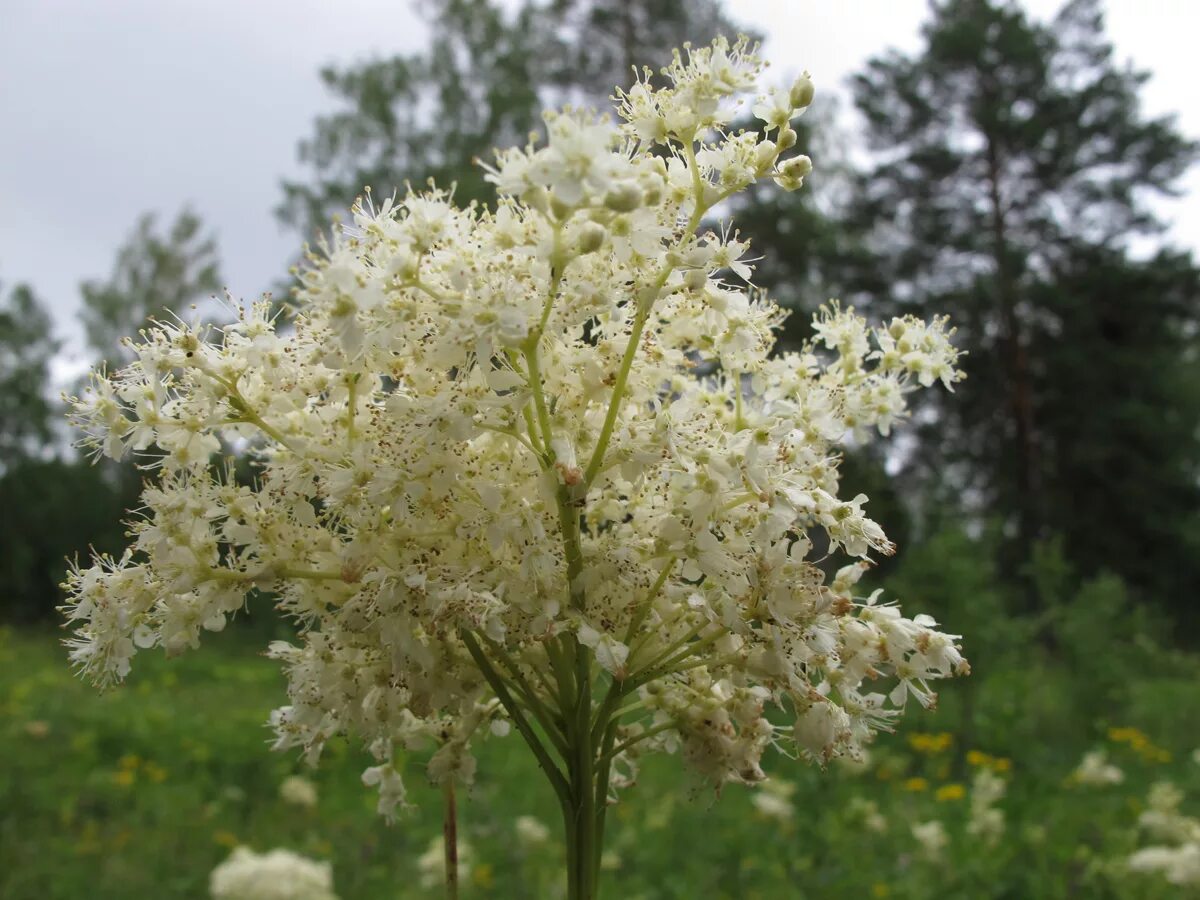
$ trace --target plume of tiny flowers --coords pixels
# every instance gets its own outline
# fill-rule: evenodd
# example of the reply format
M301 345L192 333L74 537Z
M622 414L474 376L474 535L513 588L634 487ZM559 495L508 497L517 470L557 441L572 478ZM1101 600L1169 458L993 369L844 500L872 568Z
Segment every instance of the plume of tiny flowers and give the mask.
M275 849L260 855L246 847L237 847L230 857L216 867L210 875L210 894L213 900L338 900L333 891L331 863L317 862L285 849Z
M318 791L316 785L310 780L301 776L293 775L286 778L281 782L279 790L280 799L286 803L298 807L311 809L316 807L318 802Z
M618 123L574 109L547 115L547 143L499 152L486 172L500 194L495 209L458 206L439 188L354 206L353 224L311 254L287 324L259 302L220 330L174 320L147 329L126 368L98 375L72 408L87 448L114 458L155 447L129 551L73 570L67 580L71 659L101 685L124 677L139 649L185 652L260 595L302 626L298 640L269 647L289 678L289 702L271 716L279 748L301 748L312 762L335 735L357 736L377 759L364 774L388 816L407 800L395 752L429 747L434 780L471 778L473 740L513 724L528 741L538 727L552 748L571 737L563 723L596 696L595 768L602 792L629 782L637 754L672 749L712 785L763 780L762 753L771 746L819 763L854 756L912 700L932 707L935 681L968 670L955 635L855 587L872 557L894 547L865 510L866 496L839 497L838 444L889 433L914 389L961 379L946 322L899 318L878 329L836 303L814 317L814 341L795 352L772 353L782 309L744 282L746 241L702 226L716 206L761 179L795 190L810 166L789 123L812 99L809 79L753 100L762 61L746 39L678 52L658 83L648 74L618 97ZM257 469L249 485L212 460L216 454L249 453ZM764 130L734 134L727 126L747 97ZM813 547L846 564L829 580ZM794 725L780 729L767 708L782 707Z
M1131 872L1156 873L1172 885L1192 888L1200 886L1200 819L1185 815L1180 808L1184 795L1176 786L1168 782L1161 782L1152 786L1146 810L1139 816L1138 825L1160 843L1141 848L1128 857L1127 864Z

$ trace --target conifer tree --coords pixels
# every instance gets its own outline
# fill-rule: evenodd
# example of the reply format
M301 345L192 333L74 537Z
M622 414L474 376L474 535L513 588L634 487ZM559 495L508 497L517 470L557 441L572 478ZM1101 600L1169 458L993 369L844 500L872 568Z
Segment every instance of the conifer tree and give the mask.
M855 218L869 235L875 258L855 278L859 297L875 305L876 312L934 309L949 311L970 354L961 398L926 417L926 444L910 459L922 463L925 480L1004 518L1011 536L1007 554L1015 567L1028 558L1033 544L1053 532L1078 535L1076 561L1089 569L1105 563L1148 585L1144 561L1131 552L1106 553L1083 537L1074 498L1088 494L1096 528L1158 536L1165 523L1123 483L1143 484L1119 469L1097 484L1094 477L1136 436L1147 454L1144 490L1156 494L1169 473L1195 472L1197 409L1160 376L1148 385L1145 371L1178 372L1196 321L1195 275L1190 259L1167 253L1141 265L1128 260L1128 244L1162 229L1147 202L1155 194L1170 194L1197 151L1169 118L1149 118L1140 107L1138 93L1148 76L1116 63L1097 0L1072 0L1049 23L1034 22L1014 3L997 0L943 0L932 4L921 51L912 57L894 51L872 60L853 85L876 162L861 180ZM1179 422L1180 440L1159 442L1145 411L1155 408ZM1113 426L1114 396L1123 392L1140 411L1137 422ZM1107 381L1103 393L1084 388L1095 377ZM1084 453L1107 464L1080 463ZM1177 540L1182 523L1165 526Z

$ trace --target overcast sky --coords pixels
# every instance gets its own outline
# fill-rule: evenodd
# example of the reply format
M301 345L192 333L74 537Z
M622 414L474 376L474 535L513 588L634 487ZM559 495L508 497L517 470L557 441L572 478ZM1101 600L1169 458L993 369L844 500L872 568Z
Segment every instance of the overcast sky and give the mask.
M154 210L169 218L189 204L217 234L225 279L235 296L254 297L280 275L298 242L273 219L281 178L296 175L295 144L310 133L314 115L331 106L316 76L320 65L419 49L426 31L402 0L0 0L0 116L6 138L0 142L0 281L31 283L51 307L67 347L78 356L78 282L109 275L115 252L142 211ZM839 91L847 74L890 45L915 50L926 0L726 0L733 17L765 33L774 79L807 67L821 92ZM1200 33L1200 3L1195 0L1108 0L1108 27L1120 57L1154 73L1143 94L1149 113L1176 112L1187 135L1200 136L1200 93L1196 88L1196 35ZM1200 250L1200 172L1193 171L1186 185L1191 196L1164 206L1176 242ZM1061 5L1057 0L1026 0L1034 16L1048 16Z

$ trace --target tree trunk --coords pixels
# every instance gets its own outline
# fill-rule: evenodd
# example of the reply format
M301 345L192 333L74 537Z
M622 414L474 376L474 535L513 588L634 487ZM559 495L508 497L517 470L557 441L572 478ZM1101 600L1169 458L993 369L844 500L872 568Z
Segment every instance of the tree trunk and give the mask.
M1017 546L1021 560L1028 560L1040 529L1038 456L1034 422L1032 382L1028 352L1018 313L1018 288L1012 268L1001 185L1001 159L995 136L985 132L987 173L993 257L996 269L996 293L999 304L1002 331L1001 346L1008 384L1008 406L1013 426L1014 448L1015 502L1017 514Z

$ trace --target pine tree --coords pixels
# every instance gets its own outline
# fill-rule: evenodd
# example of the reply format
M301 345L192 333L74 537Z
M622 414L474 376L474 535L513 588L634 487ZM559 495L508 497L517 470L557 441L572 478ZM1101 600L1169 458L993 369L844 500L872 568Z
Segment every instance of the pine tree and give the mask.
M1077 528L1077 513L1061 499L1089 489L1114 528L1152 534L1149 510L1128 494L1086 482L1067 451L1077 440L1116 441L1103 422L1111 413L1111 395L1073 395L1083 371L1066 372L1062 349L1106 371L1111 384L1136 389L1143 358L1168 371L1179 365L1185 328L1170 340L1126 320L1196 318L1195 293L1187 300L1190 260L1164 256L1139 268L1125 258L1131 239L1154 235L1161 227L1146 203L1152 194L1170 194L1197 151L1168 118L1146 118L1137 96L1148 75L1116 65L1097 0L1073 0L1047 25L1030 20L1016 4L999 0L943 0L932 4L921 53L910 57L894 51L873 60L855 80L855 94L877 162L863 178L856 207L857 224L869 230L877 259L856 276L857 293L880 313L934 308L950 313L969 352L967 381L952 401L929 416L920 452L911 456L926 481L1004 518L1009 528L1008 561L1017 566L1041 537ZM1087 276L1095 262L1138 292L1124 299L1137 312L1121 320L1118 344L1079 317L1100 315L1097 291L1105 287ZM1184 471L1197 452L1194 437L1155 450L1156 471ZM1106 560L1129 576L1141 566L1128 551ZM1147 422L1138 434L1153 444L1153 427ZM1165 280L1173 284L1170 300L1158 290ZM1183 314L1164 312L1183 304Z
M51 317L29 285L18 284L0 298L0 474L21 460L37 456L42 448L50 443L53 432L53 409L50 402L50 360L58 350L60 343L54 338Z

